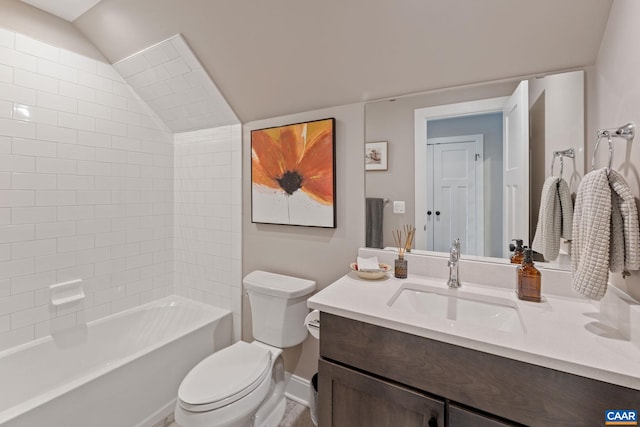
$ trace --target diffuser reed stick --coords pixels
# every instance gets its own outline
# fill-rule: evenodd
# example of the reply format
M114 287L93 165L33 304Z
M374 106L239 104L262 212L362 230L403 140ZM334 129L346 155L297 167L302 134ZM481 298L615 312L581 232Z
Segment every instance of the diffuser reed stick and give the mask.
M405 250L406 252L410 252L415 234L416 228L413 226L409 225L405 225L406 240L405 245Z
M406 252L410 251L415 233L415 227L408 225L404 225L403 229L397 230L392 230L394 241L398 250L398 259L395 260L394 265L394 276L397 278L406 279L408 274L408 263L404 256Z
M413 241L415 234L416 228L410 225L404 225L403 229L397 230L392 230L392 234L394 238L394 242L398 250L400 258L404 257L405 252L409 252L412 246Z

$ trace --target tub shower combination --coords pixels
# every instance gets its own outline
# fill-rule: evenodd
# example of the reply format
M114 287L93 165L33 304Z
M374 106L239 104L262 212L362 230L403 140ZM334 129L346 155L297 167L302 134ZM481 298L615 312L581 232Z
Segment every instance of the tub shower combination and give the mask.
M123 426L149 426L173 412L179 385L189 370L208 355L232 343L232 315L229 311L175 296L170 296L87 324L85 328L77 328L0 352L0 427L26 427L55 425L104 427Z

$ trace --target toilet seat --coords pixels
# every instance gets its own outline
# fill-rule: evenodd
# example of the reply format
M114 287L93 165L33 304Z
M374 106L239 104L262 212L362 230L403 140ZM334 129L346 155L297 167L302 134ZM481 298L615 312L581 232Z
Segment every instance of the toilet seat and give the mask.
M264 347L240 341L231 346L212 354L197 365L187 374L179 388L178 395L179 404L183 409L193 412L205 412L214 410L238 401L256 389L262 382L266 380L271 370L271 351Z

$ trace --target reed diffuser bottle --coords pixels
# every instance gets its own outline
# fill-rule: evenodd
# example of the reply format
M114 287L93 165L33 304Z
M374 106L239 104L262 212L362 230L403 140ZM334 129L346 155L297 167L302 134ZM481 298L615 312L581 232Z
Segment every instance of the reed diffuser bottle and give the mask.
M398 257L394 262L394 275L396 278L405 279L408 275L408 262L404 257L405 253L410 251L415 233L415 227L406 225L404 227L404 240L403 237L403 230L393 230L392 232L396 245L398 248Z
M404 257L404 253L400 253L398 257L394 262L394 277L404 279L408 277L408 261Z

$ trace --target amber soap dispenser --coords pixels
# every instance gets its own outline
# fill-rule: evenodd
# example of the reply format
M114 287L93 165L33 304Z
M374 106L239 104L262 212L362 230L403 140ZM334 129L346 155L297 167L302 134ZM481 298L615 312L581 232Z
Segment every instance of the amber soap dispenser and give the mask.
M521 239L513 239L516 243L515 245L513 244L510 245L510 250L514 252L513 255L510 260L511 263L519 264L523 264L522 263L524 259L524 255L523 240Z
M524 260L521 265L517 269L517 295L519 299L527 301L540 302L541 300L541 273L534 265L532 257L532 251L530 248L526 248L524 252Z

